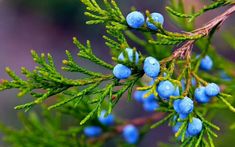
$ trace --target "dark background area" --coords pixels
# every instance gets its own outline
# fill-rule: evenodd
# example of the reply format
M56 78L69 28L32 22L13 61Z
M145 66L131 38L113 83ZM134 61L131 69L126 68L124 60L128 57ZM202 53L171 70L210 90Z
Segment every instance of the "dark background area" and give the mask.
M0 0L0 78L8 79L5 69L6 65L10 67L18 73L20 73L20 67L24 66L30 69L33 69L35 65L31 57L30 50L33 49L39 52L51 53L56 61L56 65L60 67L62 61L65 57L65 50L67 49L76 55L77 51L72 42L72 37L76 36L80 40L83 42L88 39L91 41L95 54L105 60L111 62L111 58L108 54L109 50L105 45L101 35L105 34L104 26L100 25L85 25L85 21L88 19L83 15L85 7L81 4L79 0ZM17 112L13 109L17 104L21 104L30 99L30 95L23 99L19 98L16 98L17 91L12 90L10 91L1 92L0 97L0 120L4 123L9 125L18 127ZM116 0L125 15L129 12L131 7L135 6L137 10L144 12L146 10L155 11L165 13L164 7L170 1L156 0L141 1L137 0ZM235 20L232 16L224 25L218 33L213 41L219 52L228 58L234 60L235 52L230 50L220 37L221 32L226 31L235 32L235 27L234 29ZM149 113L144 113L140 105L136 103L128 102L124 98L116 109L116 114L125 118L134 118L139 116L150 115ZM156 146L155 142L158 140L167 141L172 134L170 128L164 126L151 131L142 142L140 146ZM218 11L207 13L199 18L196 23L198 27L200 26L220 13L225 9L223 8ZM166 15L164 27L172 31L182 31L171 22ZM83 60L77 60L84 66L104 72L107 72ZM194 3L197 9L202 7L203 5L202 1L196 1L184 0L187 5ZM77 77L73 75L66 75L69 76ZM118 107L122 107L121 111Z

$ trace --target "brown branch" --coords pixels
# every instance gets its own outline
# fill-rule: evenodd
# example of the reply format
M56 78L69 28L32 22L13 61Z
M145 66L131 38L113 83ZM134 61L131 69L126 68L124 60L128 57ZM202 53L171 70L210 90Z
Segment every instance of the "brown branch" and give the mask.
M203 37L208 36L213 29L213 28L217 27L218 30L228 17L229 18L235 11L235 4L231 4L233 5L223 13L213 19L204 25L204 26L186 34L187 35L192 37L193 36L201 36ZM187 56L187 54L190 54L193 46L196 40L188 40L184 42L183 43L180 47L176 49L170 57L166 58L161 61L161 64L164 64L172 60L181 57L179 58L183 58Z
M89 143L94 143L98 141L102 141L101 142L114 137L119 134L122 133L123 129L127 124L131 124L137 126L141 126L146 124L150 124L160 119L164 116L164 113L158 112L160 113L155 113L152 115L148 117L142 117L126 121L122 124L120 126L120 124L115 126L113 130L113 131L108 132L103 134L99 137L97 138L93 138L88 140Z

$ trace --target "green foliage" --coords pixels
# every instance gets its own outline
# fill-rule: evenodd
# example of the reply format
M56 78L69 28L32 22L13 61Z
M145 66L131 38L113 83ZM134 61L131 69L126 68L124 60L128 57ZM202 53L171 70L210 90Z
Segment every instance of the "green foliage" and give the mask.
M194 12L194 8L192 8L192 12L191 13L193 14L185 14L184 11L185 13L184 9L184 5L182 1L179 3L178 7L179 11L174 10L175 4L173 8L173 9L170 7L166 7L166 10L173 15L177 16L179 18L186 18L190 19L188 21L190 22L196 18L197 17L203 14L208 11L215 9L222 6L227 5L232 3L232 1L224 0L217 0L219 1L212 2L212 4L206 6L197 12ZM176 7L175 9L177 9Z
M43 117L43 121L35 112L30 112L28 116L24 116L26 115L22 113L19 114L19 118L22 124L22 128L17 130L9 127L7 127L1 124L0 127L1 132L5 133L4 141L7 142L13 146L22 146L22 145L26 147L39 146L55 146L59 147L66 146L66 147L73 146L78 146L82 145L82 142L85 143L85 138L81 136L79 141L77 138L79 133L83 132L82 128L75 125L70 124L70 126L65 128L63 127L61 119L63 118L60 113L51 114L46 110L44 110L42 117Z
M67 59L63 61L63 65L62 70L67 72L80 73L84 75L84 78L72 79L66 77L59 73L50 54L39 54L32 50L32 54L33 60L39 65L32 71L22 67L22 73L26 78L21 78L8 67L5 70L12 79L11 81L3 80L0 86L0 91L15 88L19 90L18 96L24 96L29 93L33 98L32 101L15 107L15 109L24 109L26 112L36 105L41 105L48 99L53 99L53 104L43 109L45 120L41 122L39 117L35 113L31 113L26 117L21 115L23 126L22 130L14 130L1 124L0 129L6 135L5 140L15 146L21 146L23 143L26 146L86 146L92 143L96 146L102 145L106 140L102 138L97 141L91 140L85 137L82 132L84 126L78 126L85 124L96 124L100 125L96 118L100 113L102 109L107 109L109 114L126 92L130 101L134 86L138 86L137 90L149 90L145 97L154 94L160 106L156 113L160 112L166 114L161 120L151 125L151 128L155 128L167 122L169 126L174 126L177 121L182 121L183 124L175 135L176 138L181 136L181 146L215 146L213 140L217 135L215 131L220 131L219 127L211 122L215 114L211 111L228 108L233 112L235 112L233 105L234 99L231 95L235 95L234 87L234 63L219 55L211 44L211 40L215 32L220 27L221 22L214 24L212 28L208 29L206 33L194 33L198 31L194 26L194 19L206 12L232 3L231 1L223 0L215 1L196 12L192 6L190 15L185 13L185 4L180 0L171 0L170 5L166 7L168 14L175 23L188 32L179 33L166 30L161 24L154 22L150 15L150 11L146 11L146 15L151 23L158 27L157 31L149 30L146 25L136 30L142 34L142 38L134 32L127 24L124 16L114 0L103 0L103 6L95 1L97 0L80 0L86 7L85 15L90 17L86 24L105 24L107 35L103 36L106 45L111 49L113 61L130 67L132 71L132 75L126 80L118 80L111 74L105 74L89 70L75 62L74 58L70 52L66 51ZM210 81L224 86L223 93L220 93L212 102L205 105L196 104L193 112L184 120L180 120L173 107L173 101L187 96L193 98L195 87L190 83L194 77L198 86L206 86ZM124 52L125 61L120 61L116 58L125 48L130 47L127 41L129 39L145 49L149 55L156 57L160 60L161 68L161 74L154 80L154 84L150 86L140 80L145 78L142 65L145 58L134 46L134 52L140 53L140 62L136 65L129 61L126 52ZM79 50L77 55L82 58L100 66L111 72L113 65L104 61L95 55L89 40L84 46L77 38L73 38L73 42ZM180 87L181 95L176 97L172 96L169 101L165 101L159 98L156 88L159 82L169 80L176 86ZM186 138L187 124L192 121L193 116L199 118L203 121L203 129L198 136ZM214 69L210 74L199 70L200 61L207 53L212 56L214 63ZM62 125L62 118L67 115L75 119L73 124L69 127L64 128ZM225 81L218 76L220 70L224 71L233 79L229 81ZM224 34L224 39L233 47L234 39L230 33ZM114 128L104 128L105 133L120 133ZM200 49L201 55L196 58L196 53L192 51L193 45ZM149 131L145 127L150 127L149 123L143 124L142 137ZM186 83L185 90L183 90L181 80L185 79ZM57 112L55 113L47 111L56 108ZM172 52L173 46L177 46L176 51ZM118 122L118 124L125 124L125 122ZM56 95L56 100L51 97ZM234 124L230 127L234 129ZM37 139L40 134L41 138Z

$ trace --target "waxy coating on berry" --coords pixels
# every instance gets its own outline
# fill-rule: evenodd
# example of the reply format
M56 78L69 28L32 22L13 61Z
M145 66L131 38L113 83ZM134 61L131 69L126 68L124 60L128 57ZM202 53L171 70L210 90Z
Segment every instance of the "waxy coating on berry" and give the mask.
M195 100L199 103L208 103L211 99L212 98L207 95L206 94L206 88L202 86L197 88L196 87L194 94Z
M179 110L181 114L188 114L192 112L194 107L194 106L193 102L190 98L186 97L182 99L179 104Z
M211 70L213 66L213 62L211 58L209 56L205 56L205 57L201 59L200 65L200 69L207 71Z
M195 136L199 134L201 132L203 125L201 120L197 118L192 118L192 122L189 123L187 129L188 133L193 136Z
M213 97L218 95L220 92L220 88L217 84L213 83L208 84L205 88L206 95L210 96L208 97Z
M152 112L156 110L158 107L159 109L159 105L156 100L152 100L154 101L144 101L143 106L144 110L148 112Z
M84 134L89 137L97 137L101 135L102 131L103 130L99 127L95 126L88 126L84 128Z
M123 136L127 143L128 142L129 144L133 144L137 143L137 142L139 138L139 132L137 128L133 125L128 125L124 127L123 132Z
M146 75L152 78L156 78L159 74L160 70L160 65L158 61L158 60L153 57L147 57L144 62L144 64L143 68Z
M134 62L133 60L134 58L134 54L135 52L135 63L137 64L139 61L139 56L138 52L133 50L134 49L128 48L126 48L124 52L120 53L119 57L118 55L118 60L125 61L125 58L124 53L125 51L128 57L128 60L132 62Z
M106 111L104 110L102 110L100 116L98 118L99 122L104 125L109 126L114 124L114 115L112 114L110 114L106 116Z
M162 14L158 13L154 12L156 13L151 13L150 17L152 18L154 22L160 23L162 26L164 22L164 18ZM158 29L154 24L149 21L149 18L147 18L146 22L149 29L153 30L157 30Z
M126 18L127 23L131 28L135 28L135 29L139 28L143 26L145 22L145 18L143 14L141 12L137 11L132 11L134 12L129 13Z
M126 66L121 64L118 64L114 67L113 72L114 76L118 79L124 79L128 78L131 74L132 73L131 69Z
M157 88L157 91L159 95L162 99L164 99L168 100L170 96L172 96L175 91L175 88L173 84L169 81L164 81L160 82Z

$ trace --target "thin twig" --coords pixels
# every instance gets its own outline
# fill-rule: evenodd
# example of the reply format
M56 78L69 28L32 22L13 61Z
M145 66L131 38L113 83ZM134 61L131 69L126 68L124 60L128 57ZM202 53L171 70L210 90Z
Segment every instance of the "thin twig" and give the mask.
M113 130L113 131L108 132L103 134L99 137L97 138L93 138L88 140L89 143L93 143L99 141L104 141L106 140L114 137L122 132L124 127L128 124L131 124L137 126L141 126L147 124L149 124L156 121L160 119L164 116L164 113L158 112L159 113L154 113L154 114L148 117L142 117L130 120L125 121L123 124L115 126Z

